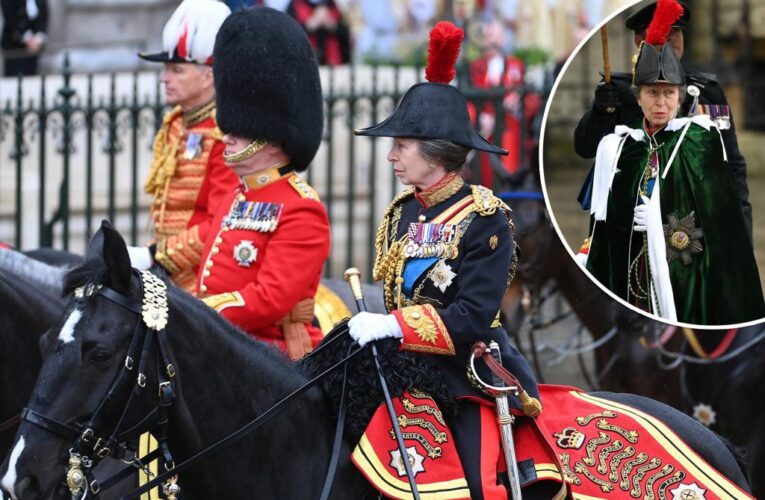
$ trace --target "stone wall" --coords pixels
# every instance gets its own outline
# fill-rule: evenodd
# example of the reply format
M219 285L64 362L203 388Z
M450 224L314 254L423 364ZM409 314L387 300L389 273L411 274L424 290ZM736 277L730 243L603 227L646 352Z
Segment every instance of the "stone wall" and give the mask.
M50 10L49 39L48 48L42 58L42 70L51 73L59 72L64 52L69 51L74 72L128 71L146 68L146 64L136 56L137 52L161 49L161 32L165 23L179 2L178 0L48 0Z

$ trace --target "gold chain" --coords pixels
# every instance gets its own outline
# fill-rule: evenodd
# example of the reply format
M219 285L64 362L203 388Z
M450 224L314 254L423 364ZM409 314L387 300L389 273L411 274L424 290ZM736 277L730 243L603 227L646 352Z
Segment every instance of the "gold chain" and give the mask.
M223 157L225 162L230 163L238 163L247 160L263 149L268 143L266 140L254 140L239 152L231 154L226 154L224 151Z

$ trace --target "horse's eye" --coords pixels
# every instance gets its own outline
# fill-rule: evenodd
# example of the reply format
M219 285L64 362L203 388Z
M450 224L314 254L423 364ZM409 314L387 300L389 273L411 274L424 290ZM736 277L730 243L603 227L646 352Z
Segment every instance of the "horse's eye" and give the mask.
M89 356L91 362L97 365L104 365L110 361L113 355L112 351L100 349L94 349Z

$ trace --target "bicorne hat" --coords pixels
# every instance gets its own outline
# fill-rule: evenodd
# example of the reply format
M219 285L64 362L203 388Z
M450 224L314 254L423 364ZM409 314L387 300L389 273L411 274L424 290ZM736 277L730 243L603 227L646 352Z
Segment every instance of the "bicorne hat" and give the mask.
M667 36L677 20L683 16L685 7L676 0L659 0L652 19L647 28L645 40L641 43L636 61L633 70L633 86L660 83L664 83L682 86L685 82L685 72L671 45L666 42Z
M176 9L166 24L163 30L163 52L149 54L139 52L139 57L146 60L156 62L191 63L211 65L214 44L218 30L231 11L225 4L216 0L184 0Z
M447 140L468 148L506 155L508 151L492 144L476 132L469 117L466 99L459 89L449 84L455 76L454 65L459 54L460 46L464 35L463 30L448 22L441 21L431 30L426 71L427 82L415 84L405 93L392 115L382 122L369 128L356 130L354 134L364 136L401 137L420 139L440 139Z
M223 24L216 39L213 61L213 69L216 92L218 126L224 132L253 140L262 140L278 144L290 158L292 167L299 171L305 170L313 159L320 145L323 128L323 103L317 62L304 30L291 16L274 9L260 6L235 12Z

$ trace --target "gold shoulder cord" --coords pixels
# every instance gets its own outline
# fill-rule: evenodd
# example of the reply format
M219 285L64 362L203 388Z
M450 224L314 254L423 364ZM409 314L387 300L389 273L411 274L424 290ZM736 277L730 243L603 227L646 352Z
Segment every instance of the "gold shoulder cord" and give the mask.
M414 191L410 189L400 194L388 205L376 234L375 245L376 256L372 276L376 282L382 280L386 307L390 310L395 309L394 294L394 288L396 277L400 273L404 263L403 254L403 241L404 237L397 241L395 240L402 213L402 205L404 201L413 195Z

